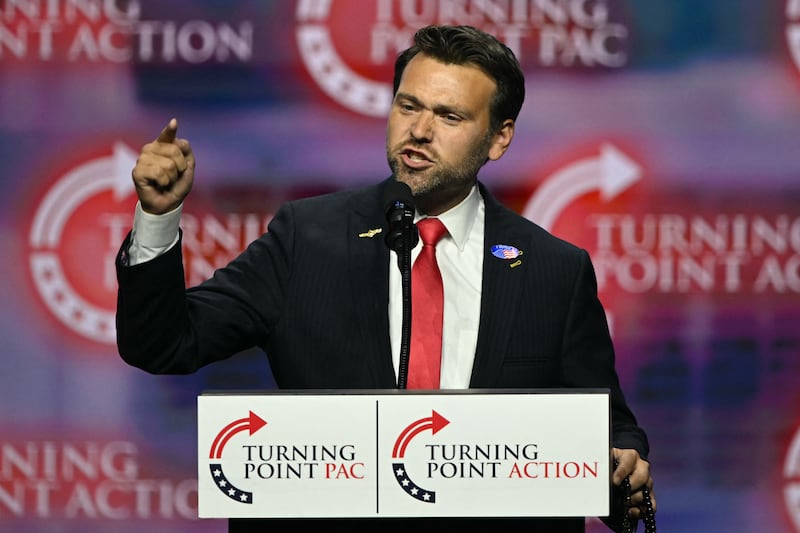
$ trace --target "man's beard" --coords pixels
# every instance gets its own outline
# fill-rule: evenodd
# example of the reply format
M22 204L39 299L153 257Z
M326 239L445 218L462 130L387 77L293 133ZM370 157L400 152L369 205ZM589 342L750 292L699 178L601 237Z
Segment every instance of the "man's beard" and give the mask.
M400 143L393 149L387 148L387 161L396 180L404 182L410 185L415 196L452 190L459 190L472 185L475 181L479 170L486 162L493 135L489 133L484 137L477 140L468 152L468 156L459 163L454 165L450 164L444 165L440 164L435 167L419 171L407 168L401 162L398 156L402 147L409 143L404 142ZM415 144L411 146L424 148L424 145Z

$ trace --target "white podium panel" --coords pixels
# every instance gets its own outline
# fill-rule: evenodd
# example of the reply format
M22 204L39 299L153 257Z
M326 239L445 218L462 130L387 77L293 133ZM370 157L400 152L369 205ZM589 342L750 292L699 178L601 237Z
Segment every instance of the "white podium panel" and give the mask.
M198 397L198 462L199 514L201 518L298 518L607 516L610 503L610 407L608 390L561 390L433 391L371 391L228 393L207 393Z

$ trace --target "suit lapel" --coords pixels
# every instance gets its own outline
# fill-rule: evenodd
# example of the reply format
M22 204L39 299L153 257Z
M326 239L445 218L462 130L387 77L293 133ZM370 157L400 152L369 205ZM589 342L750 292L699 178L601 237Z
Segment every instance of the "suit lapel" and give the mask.
M395 382L389 334L388 307L389 280L388 275L389 251L384 239L387 229L385 216L381 209L383 185L366 188L363 192L352 195L350 208L346 210L348 218L346 226L349 270L347 277L357 319L352 331L342 333L359 335L361 341L358 345L366 347L365 353L359 354L370 368L374 383L363 385L378 388L394 388Z
M526 254L531 254L534 250L525 250L520 234L516 229L518 222L515 215L501 205L481 186L481 192L485 200L486 211L483 262L483 273L480 322L475 357L470 385L471 388L487 388L496 387L501 367L516 320L514 314L508 311L518 309L522 290L526 267ZM516 258L506 259L493 255L492 247L496 245L508 245L522 250L522 255Z

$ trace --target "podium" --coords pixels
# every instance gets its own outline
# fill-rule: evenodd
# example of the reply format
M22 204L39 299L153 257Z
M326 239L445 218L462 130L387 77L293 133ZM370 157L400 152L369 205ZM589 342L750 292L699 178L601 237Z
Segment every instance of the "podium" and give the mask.
M610 508L610 480L612 468L609 390L603 389L499 389L469 391L345 390L327 391L205 392L198 397L198 509L200 518L286 518L563 517L607 516Z

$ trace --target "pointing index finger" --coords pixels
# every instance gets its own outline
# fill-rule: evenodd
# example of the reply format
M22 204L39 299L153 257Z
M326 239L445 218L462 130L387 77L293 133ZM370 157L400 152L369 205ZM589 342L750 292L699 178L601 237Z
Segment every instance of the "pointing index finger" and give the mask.
M178 124L176 118L172 118L167 125L160 133L156 141L164 143L170 143L174 142L176 137Z

